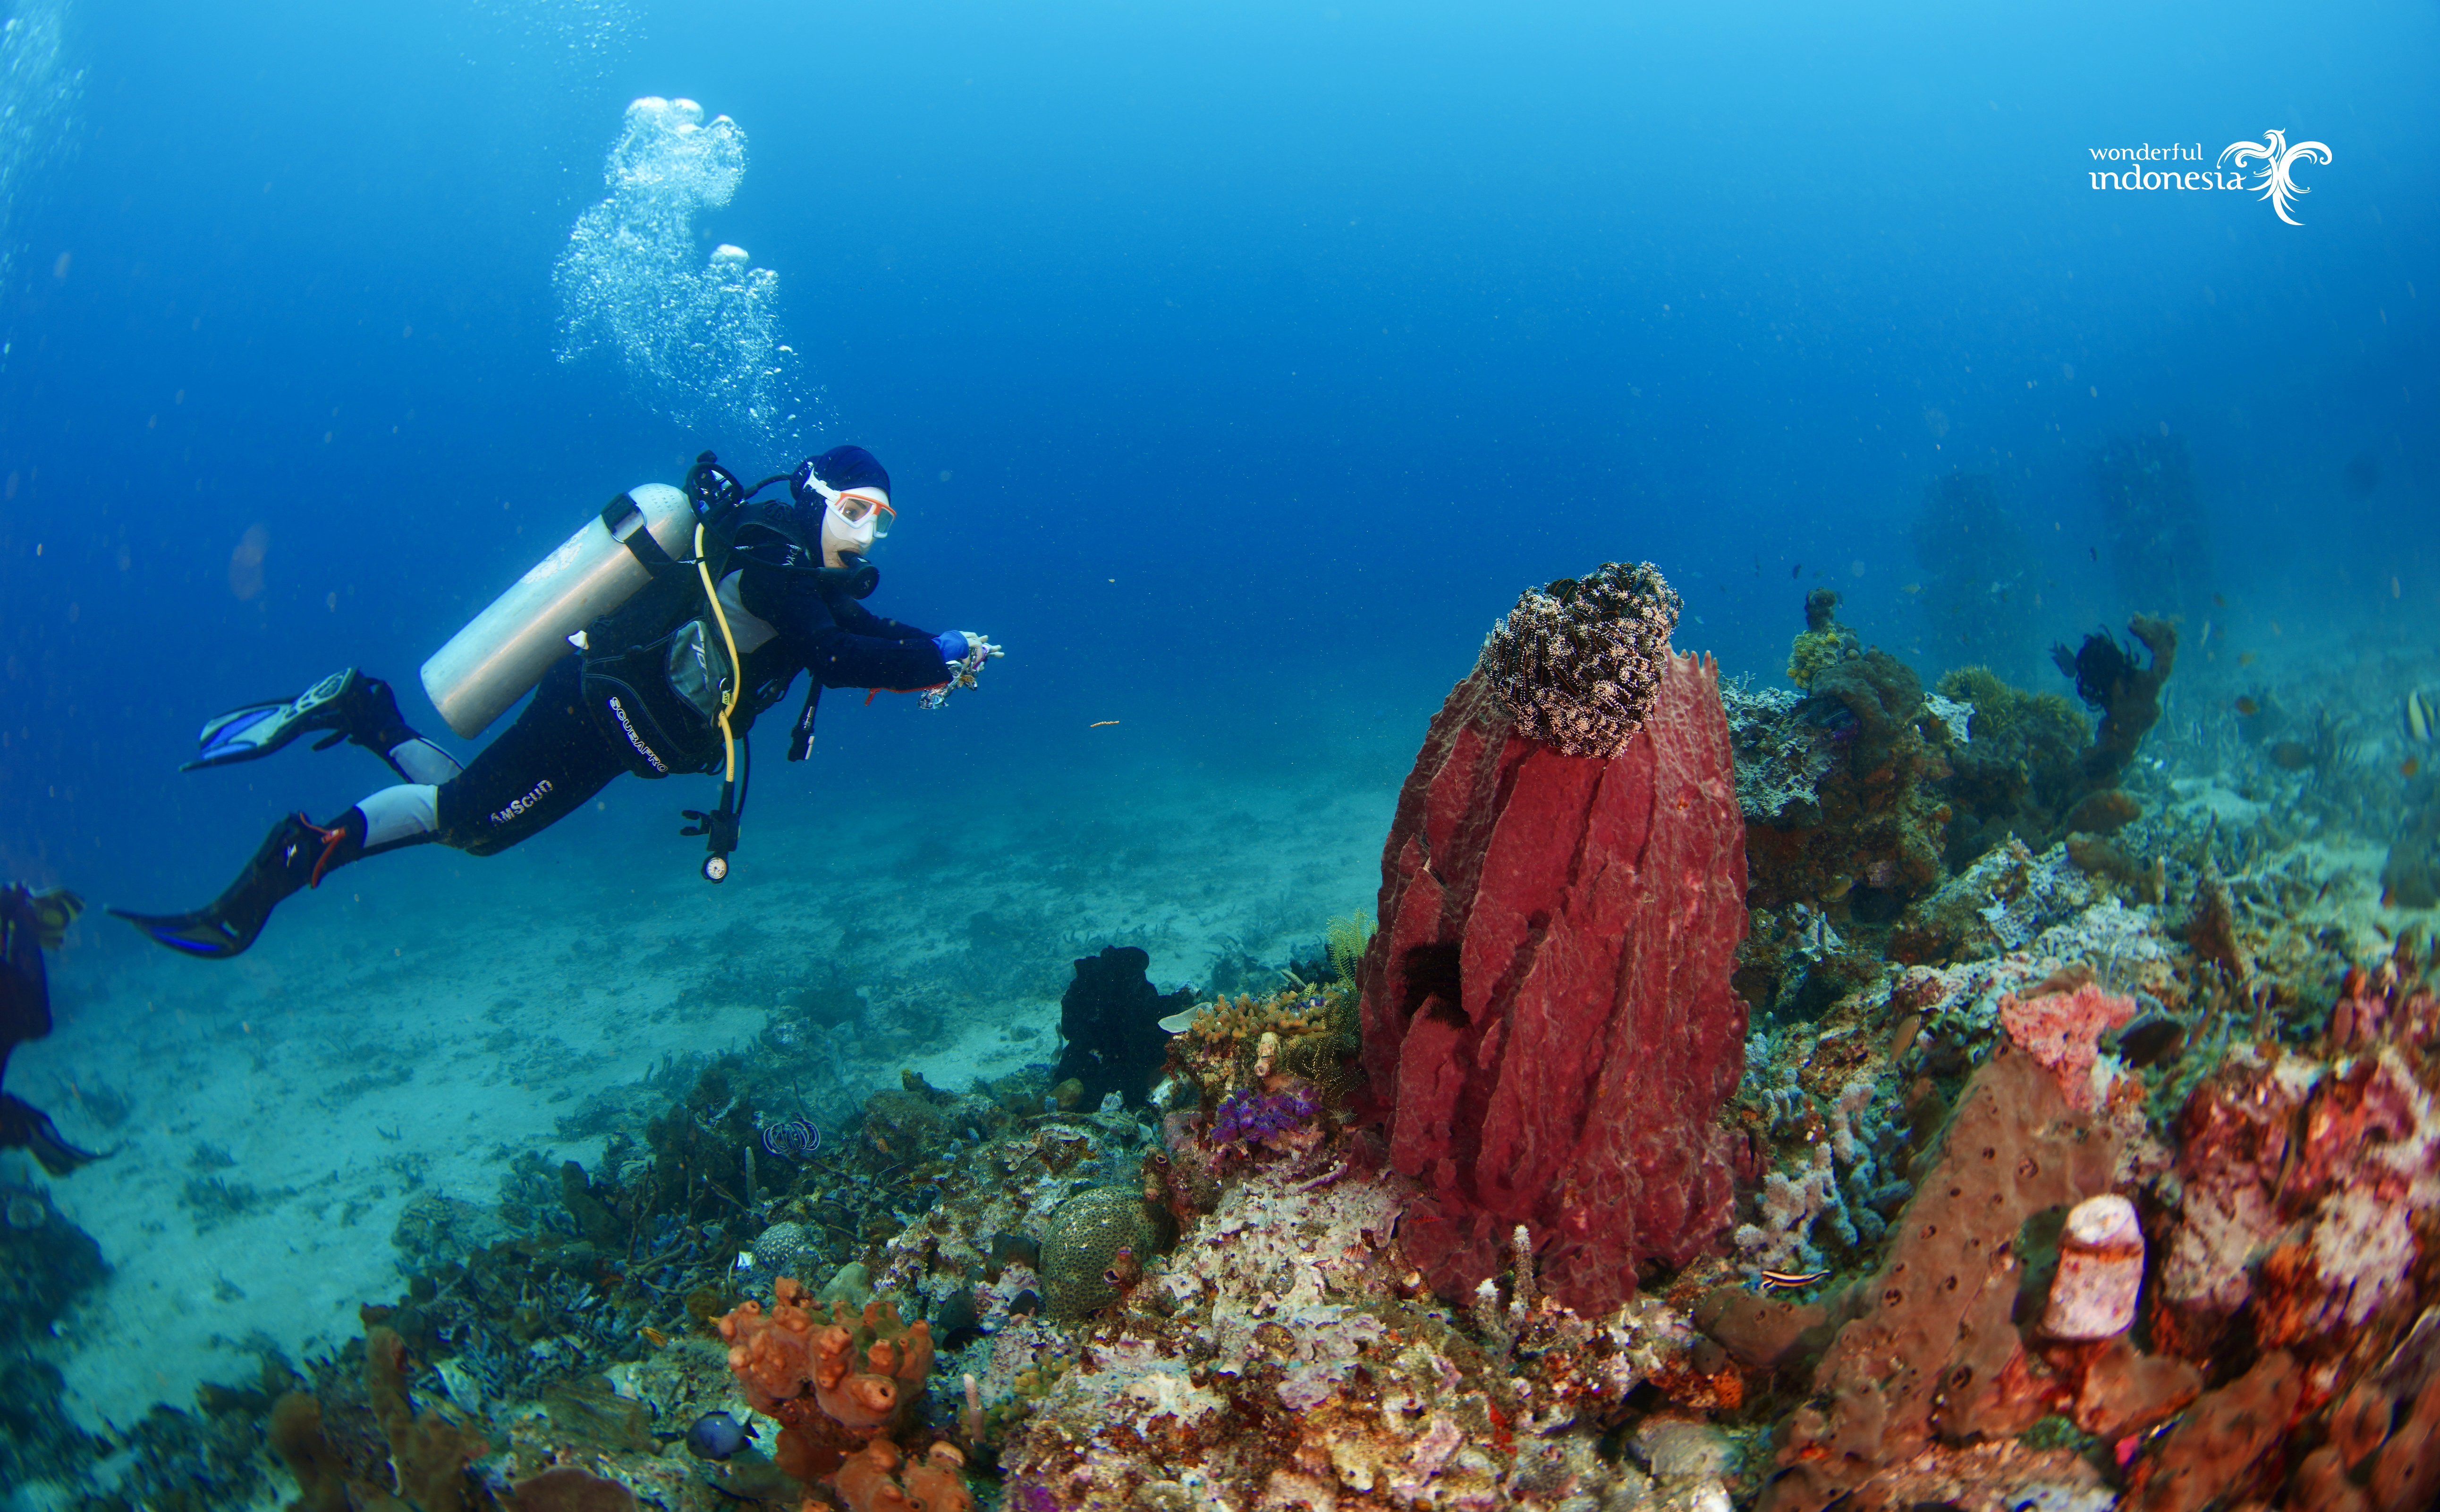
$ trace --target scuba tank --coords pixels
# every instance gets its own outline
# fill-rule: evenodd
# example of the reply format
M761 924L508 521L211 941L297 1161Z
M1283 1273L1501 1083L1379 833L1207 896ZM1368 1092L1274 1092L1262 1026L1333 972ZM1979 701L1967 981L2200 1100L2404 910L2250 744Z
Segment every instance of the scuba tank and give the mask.
M533 686L547 667L569 650L569 636L623 604L654 578L631 543L641 531L667 555L683 554L690 546L698 516L685 492L666 484L646 484L619 496L453 636L422 668L422 682L432 702L458 736L472 738Z

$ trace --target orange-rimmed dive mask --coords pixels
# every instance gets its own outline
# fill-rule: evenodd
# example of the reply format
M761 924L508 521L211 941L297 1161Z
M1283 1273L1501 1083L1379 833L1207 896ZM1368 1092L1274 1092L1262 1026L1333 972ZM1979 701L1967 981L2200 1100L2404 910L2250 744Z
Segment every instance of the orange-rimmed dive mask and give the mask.
M894 510L886 496L873 489L860 488L842 492L830 502L830 507L837 512L850 527L860 527L867 518L873 519L873 539L887 538L894 521Z
M895 512L879 489L863 487L835 493L828 500L822 520L821 540L825 565L834 568L845 566L844 556L868 556L874 542L888 533Z

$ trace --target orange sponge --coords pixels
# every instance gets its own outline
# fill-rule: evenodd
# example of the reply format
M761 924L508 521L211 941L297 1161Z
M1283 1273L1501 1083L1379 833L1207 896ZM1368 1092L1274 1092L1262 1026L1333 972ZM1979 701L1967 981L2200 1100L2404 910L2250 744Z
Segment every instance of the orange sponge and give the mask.
M974 1504L960 1473L964 1458L946 1442L935 1443L921 1461L906 1461L888 1439L877 1439L846 1460L831 1481L851 1512L971 1512Z
M893 1302L874 1301L858 1315L845 1302L835 1303L826 1324L803 1305L807 1290L794 1279L780 1278L776 1284L774 1307L766 1316L758 1303L749 1300L716 1322L723 1337L730 1343L729 1364L755 1410L788 1420L780 1406L811 1394L822 1414L861 1438L890 1428L919 1396L934 1358L928 1322L902 1323Z

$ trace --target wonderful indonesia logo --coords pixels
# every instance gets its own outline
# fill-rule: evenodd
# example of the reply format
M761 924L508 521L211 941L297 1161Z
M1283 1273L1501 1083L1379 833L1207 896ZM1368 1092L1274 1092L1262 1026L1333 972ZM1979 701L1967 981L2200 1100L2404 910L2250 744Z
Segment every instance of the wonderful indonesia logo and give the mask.
M2139 164L2166 164L2166 168L2128 167L2090 171L2091 187L2097 190L2204 192L2224 190L2248 192L2270 203L2280 220L2291 225L2302 225L2292 213L2295 199L2310 190L2296 182L2293 171L2299 163L2328 165L2333 159L2327 145L2318 141L2289 143L2283 130L2271 129L2261 141L2238 141L2222 150L2214 168L2180 167L2204 162L2201 142L2088 149L2095 161Z

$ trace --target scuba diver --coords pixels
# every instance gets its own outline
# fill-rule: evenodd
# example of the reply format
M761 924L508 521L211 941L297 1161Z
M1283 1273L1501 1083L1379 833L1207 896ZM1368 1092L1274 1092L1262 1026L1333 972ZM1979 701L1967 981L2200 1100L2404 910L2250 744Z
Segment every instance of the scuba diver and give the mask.
M472 737L531 686L535 695L511 726L464 766L404 723L390 685L350 667L294 698L245 705L207 721L188 770L260 759L310 731L325 732L316 751L346 740L375 753L402 778L322 824L296 813L277 823L238 879L209 905L187 915L142 915L111 908L162 945L206 959L234 957L253 944L276 904L364 857L433 841L482 857L507 849L575 810L622 772L652 779L676 773L725 773L719 804L680 833L708 836L704 876L721 881L738 840L746 780L739 767L746 730L805 670L812 683L785 753L792 762L810 754L816 705L823 686L919 691L933 709L1002 650L976 632L924 631L873 614L861 604L879 579L867 556L893 521L888 472L867 450L846 445L746 489L704 452L680 489L650 484L623 493L445 646L422 670L426 690L458 734ZM791 499L754 502L762 489L785 480Z
M35 893L17 883L0 889L0 1077L4 1077L9 1056L17 1044L46 1036L52 1026L43 950L59 948L67 927L83 908L82 900L63 888ZM0 1091L0 1147L26 1147L49 1174L61 1177L99 1157L73 1147L61 1137L47 1114L13 1095Z

